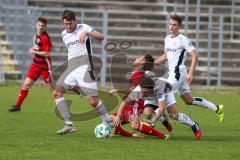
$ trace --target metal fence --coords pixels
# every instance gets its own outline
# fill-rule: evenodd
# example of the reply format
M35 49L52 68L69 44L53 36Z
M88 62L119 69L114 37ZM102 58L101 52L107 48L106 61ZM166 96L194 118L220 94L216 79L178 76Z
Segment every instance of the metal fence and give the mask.
M32 46L32 37L35 31L35 21L37 17L46 13L60 14L64 8L53 8L29 7L26 0L0 0L0 17L5 29L8 41L12 43L10 45L14 53L14 59L15 59L22 63L19 66L23 74L24 79L24 74L31 61L31 58L28 53L28 48ZM207 50L206 83L207 85L211 85L211 81L214 79L212 73L216 71L212 71L213 66L212 63L212 50L213 36L216 35L216 29L218 33L218 37L213 40L218 41L217 72L215 79L217 82L217 86L222 86L222 61L224 40L235 41L238 37L233 35L237 32L235 25L240 22L235 22L239 15L236 15L236 1L232 0L231 11L230 13L220 14L216 15L214 12L214 6L209 5L208 11L204 11L204 14L208 14L207 35L206 44L205 48L199 47L201 32L200 34L201 18L202 11L201 8L201 0L197 0L195 6L196 4L196 10L194 14L196 14L195 25L195 37L194 42L196 47L199 52L202 49L206 49ZM101 22L98 26L107 38L108 37L108 25L109 21L108 16L109 15L108 11L102 10L96 10L80 9L72 8L78 15L82 24L87 19L95 18L96 14L100 15L98 18ZM181 13L184 18L184 26L183 30L187 36L190 22L189 17L189 0L185 0L185 3L175 0L173 4L174 4L172 9L168 9L169 3L165 0L163 2L163 11L167 13L169 19L170 14L179 12L178 4L181 3L184 7L184 12ZM101 85L104 86L106 85L107 70L107 58L106 53L104 49L104 45L107 41L107 39L102 43L94 46L99 49L99 53L97 56L101 57L102 64L102 68L100 76ZM230 32L230 36L228 40L224 36L224 29L225 19L230 19L230 30L227 32ZM55 50L59 53L59 48ZM86 15L90 15L94 15L92 17ZM166 33L168 30L166 27ZM55 33L60 35L60 33Z
M0 7L1 22L3 24L6 35L6 39L9 43L9 47L13 52L13 59L14 59L19 61L19 65L15 66L22 71L22 77L26 76L25 75L25 71L27 70L27 65L29 65L31 57L28 54L28 48L32 46L32 38L34 34L35 30L34 25L35 18L37 15L27 8L27 1L23 0L1 0Z
M7 40L10 42L10 49L12 49L14 53L13 59L19 60L20 64L16 67L22 71L22 80L25 79L25 74L29 66L32 61L32 57L29 55L28 50L33 44L32 38L35 33L35 23L37 18L42 15L46 12L56 14L61 15L64 8L49 8L29 7L27 4L27 0L1 0L0 7L0 15L1 21L5 27L6 35ZM93 14L100 14L100 18L101 25L99 26L102 30L101 31L107 38L107 21L108 15L106 11L102 10L94 11L96 10L83 10L73 9L79 17L81 23L84 23L86 15ZM104 41L97 45L100 51L94 55L97 56L102 60L102 65L100 73L100 78L99 76L101 86L106 86L106 66L107 60L106 53L104 49L104 45L108 39L105 37ZM66 61L66 57L60 59L60 63L54 64L60 66ZM54 49L57 52L59 52L59 46L55 46ZM57 33L59 39L54 41L59 41L61 32ZM66 53L66 49L62 51ZM61 21L59 18L59 24ZM93 49L95 46L93 44Z
M0 83L4 83L5 81L4 71L3 67L3 63L2 54L0 50ZM1 49L1 44L0 47Z

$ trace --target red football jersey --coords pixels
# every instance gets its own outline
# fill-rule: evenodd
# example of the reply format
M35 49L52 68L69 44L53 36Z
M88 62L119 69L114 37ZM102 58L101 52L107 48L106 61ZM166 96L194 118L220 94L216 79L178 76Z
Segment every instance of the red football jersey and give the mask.
M135 102L133 102L126 104L126 105L123 110L122 113L123 113L121 119L121 120L128 121L130 116L130 115L134 114L137 115L141 115L143 112L144 100L140 98Z
M50 38L47 33L47 32L43 33L39 34L41 35L35 35L33 40L34 42L34 46L33 48L38 51L43 51L50 52L52 47L52 44ZM35 56L33 60L35 65L40 68L46 70L50 69L51 65L51 61L50 57L46 57L35 54Z
M137 71L133 72L131 77L130 80L130 84L131 86L135 86L139 85L139 84L141 80L141 79L145 77L145 72L141 71Z
M128 123L129 121L130 115L134 114L141 115L143 111L144 101L144 100L140 98L136 100L136 101L128 103L125 107L124 106L123 113L121 119L122 123ZM131 86L135 86L139 85L139 84L141 80L141 79L145 77L145 72L141 71L137 71L133 72L131 77L130 80L130 84Z

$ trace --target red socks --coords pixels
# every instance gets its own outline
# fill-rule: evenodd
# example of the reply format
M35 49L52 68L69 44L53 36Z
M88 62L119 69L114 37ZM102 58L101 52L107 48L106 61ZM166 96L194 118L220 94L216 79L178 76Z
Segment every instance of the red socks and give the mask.
M133 136L132 133L130 133L126 131L122 128L120 127L122 126L118 126L116 127L115 128L115 134L117 134L128 137L132 137ZM117 112L116 112L111 115L117 116ZM127 123L121 122L121 125L123 125Z
M148 135L152 135L156 136L160 138L165 138L165 135L162 133L158 131L153 128L143 124L139 124L138 130L143 133Z
M22 103L26 97L28 93L28 90L25 90L21 89L19 93L18 98L16 103L16 107L19 108L20 108Z
M130 133L122 129L121 126L117 126L115 129L115 134L117 134L128 137L132 137L133 136L132 133Z
M153 128L143 124L140 124L138 128L139 131L145 134L149 135L153 135L163 139L165 138L165 135L162 133L158 131ZM117 134L128 137L132 137L133 136L132 133L130 133L124 130L119 126L115 128L116 130L115 129L115 134Z

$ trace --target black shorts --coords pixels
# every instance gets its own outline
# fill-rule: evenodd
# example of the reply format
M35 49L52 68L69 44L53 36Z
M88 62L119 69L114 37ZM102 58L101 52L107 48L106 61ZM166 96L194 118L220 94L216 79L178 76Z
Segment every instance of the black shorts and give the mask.
M144 108L149 107L153 109L154 110L155 110L159 107L156 105L150 104L146 104L142 107Z

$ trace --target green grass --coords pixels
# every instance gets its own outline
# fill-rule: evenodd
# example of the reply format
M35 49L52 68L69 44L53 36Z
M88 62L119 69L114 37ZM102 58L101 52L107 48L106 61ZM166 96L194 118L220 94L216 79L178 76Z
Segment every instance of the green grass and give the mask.
M55 132L63 126L63 122L55 116L55 105L50 93L47 88L41 87L33 87L23 105L21 113L8 113L7 108L14 103L18 94L19 85L7 85L5 86L0 86L0 160L34 160L38 159L67 160L73 160L77 159L86 160L98 159L121 160L125 159L150 160L156 159L169 160L167 159L176 160L204 160L208 159L213 160L235 160L240 159L240 125L239 121L240 105L240 92L236 90L221 90L195 91L194 95L204 97L214 102L225 104L225 118L223 123L219 123L218 118L215 113L209 110L195 107L191 108L191 118L199 122L203 135L200 141L196 141L192 132L188 127L171 120L174 128L169 141L161 140L154 137L147 136L143 139L129 138L119 136L103 139L96 139L93 133L95 126L101 122L101 118L97 118L85 121L78 121L74 123L78 131L73 134L69 134L62 136L56 135ZM68 96L67 99L73 99L73 103L70 110L74 113L86 112L92 110L85 100L80 99L76 96ZM180 111L189 114L189 109L178 97L177 100ZM116 99L107 98L106 104L115 105ZM156 128L167 134L167 132L160 124Z

